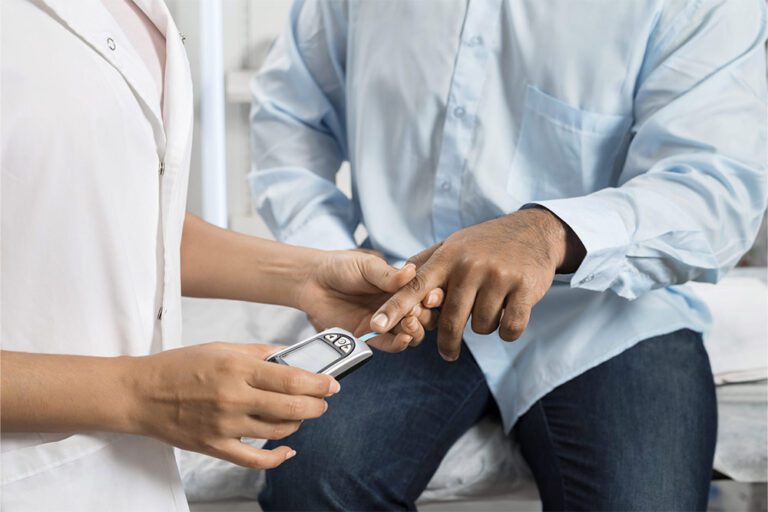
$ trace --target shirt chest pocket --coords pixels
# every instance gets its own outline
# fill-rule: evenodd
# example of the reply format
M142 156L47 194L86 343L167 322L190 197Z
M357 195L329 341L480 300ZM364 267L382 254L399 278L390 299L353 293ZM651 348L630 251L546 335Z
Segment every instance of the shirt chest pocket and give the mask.
M518 142L507 180L507 192L516 199L522 202L580 196L615 184L618 171L617 156L623 154L632 120L631 116L593 113L575 108L529 85L527 89L523 115Z

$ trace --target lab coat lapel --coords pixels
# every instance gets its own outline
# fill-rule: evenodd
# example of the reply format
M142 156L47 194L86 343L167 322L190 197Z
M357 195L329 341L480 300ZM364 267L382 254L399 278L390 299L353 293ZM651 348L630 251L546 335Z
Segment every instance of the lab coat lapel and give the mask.
M186 148L193 120L193 98L190 69L182 39L165 2L161 0L133 0L137 5L155 25L165 38L166 44L166 64L164 80L164 116L165 128L168 146L182 151Z
M162 212L164 233L168 242L177 243L171 233L174 219L169 219L169 212L175 211L180 201L185 202L190 154L193 123L194 122L193 95L190 69L181 36L165 3L161 0L133 0L156 26L164 36L166 41L166 63L164 85L164 121L167 144L165 158L165 175L163 179L162 196L163 205Z
M91 47L120 72L150 114L155 138L160 154L164 153L166 143L159 97L152 77L128 38L99 0L37 0L47 7L57 19Z

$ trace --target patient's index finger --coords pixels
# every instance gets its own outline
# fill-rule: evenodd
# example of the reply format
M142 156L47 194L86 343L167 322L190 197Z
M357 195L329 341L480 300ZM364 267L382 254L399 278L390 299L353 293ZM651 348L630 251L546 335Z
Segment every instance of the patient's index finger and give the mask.
M442 276L433 265L427 263L416 272L415 277L388 299L373 316L371 322L371 328L378 332L387 332L400 322L402 318L408 314L415 305L420 304L428 292L442 285Z

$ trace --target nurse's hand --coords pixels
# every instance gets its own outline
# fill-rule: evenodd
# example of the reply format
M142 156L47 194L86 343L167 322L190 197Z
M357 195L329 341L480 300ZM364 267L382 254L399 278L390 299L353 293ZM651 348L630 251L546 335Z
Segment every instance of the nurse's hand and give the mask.
M324 398L339 392L340 384L330 376L311 373L297 368L266 362L265 358L281 348L267 345L220 343L209 343L167 351L144 357L126 358L130 403L131 433L154 437L177 447L206 454L249 468L274 468L296 454L289 446L281 446L272 450L260 449L241 442L241 437L277 440L294 433L303 420L320 417L328 407Z
M307 314L314 327L320 330L336 326L346 329L358 336L370 331L371 316L391 295L409 282L416 274L416 265L410 264L400 269L393 268L378 254L361 250L350 251L318 251L318 257L296 299L297 306ZM438 314L431 309L440 306L443 296L442 290L436 289L425 295L424 300L412 306L387 332L369 342L373 347L390 352L399 352L411 345L416 345L423 339L426 329L434 328Z

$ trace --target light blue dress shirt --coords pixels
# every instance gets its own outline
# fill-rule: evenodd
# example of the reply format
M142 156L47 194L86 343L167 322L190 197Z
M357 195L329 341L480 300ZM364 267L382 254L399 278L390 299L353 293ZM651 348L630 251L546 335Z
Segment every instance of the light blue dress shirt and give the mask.
M765 54L766 8L763 0L591 0L492 0L295 1L288 25L253 84L251 187L256 206L280 241L326 248L354 248L353 232L361 222L368 231L370 246L399 262L462 228L513 212L531 202L545 206L572 227L588 251L576 274L559 277L545 298L534 309L528 329L518 341L505 344L497 335L481 336L466 328L465 339L481 367L499 405L506 428L547 392L647 338L682 328L705 331L710 318L705 306L682 284L690 280L717 281L751 245L767 203L768 131ZM334 183L341 162L351 162L352 198L345 196Z

